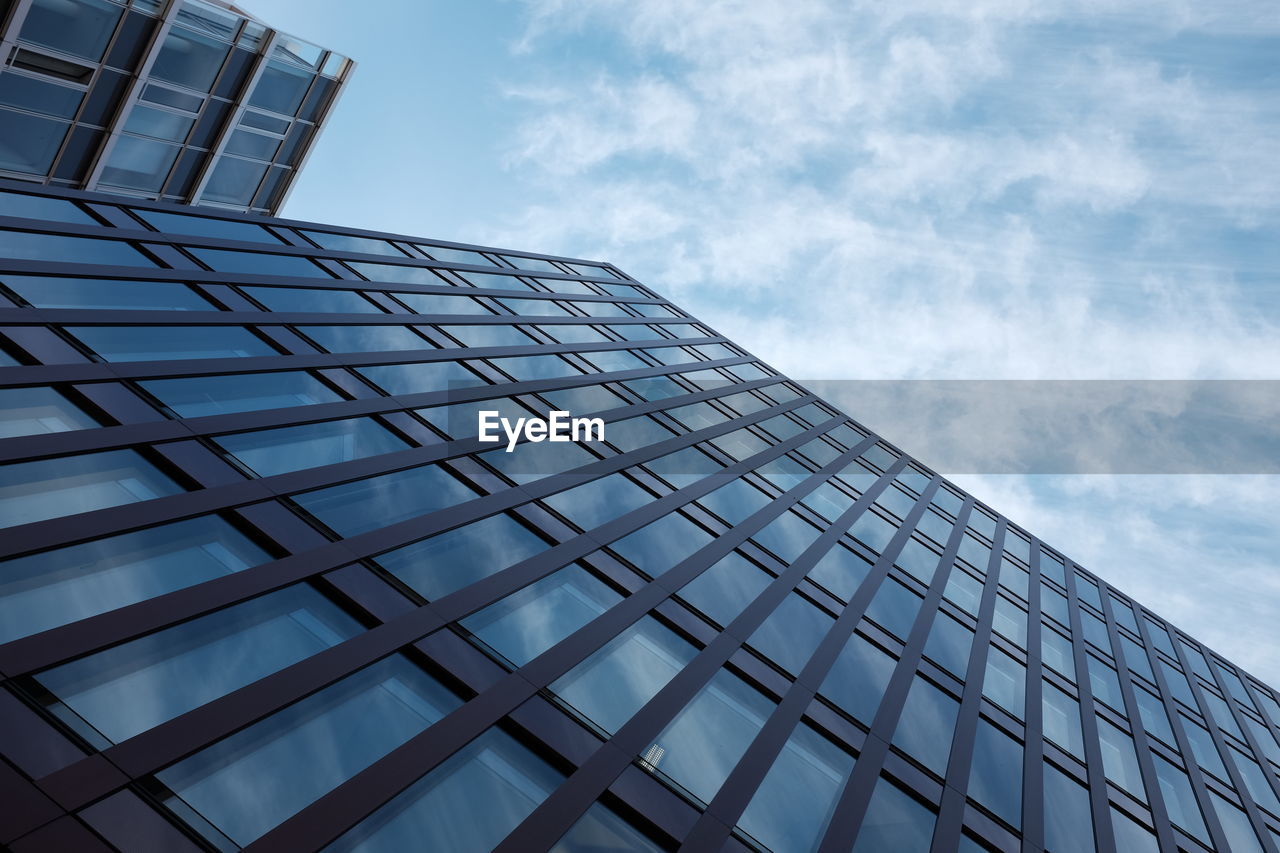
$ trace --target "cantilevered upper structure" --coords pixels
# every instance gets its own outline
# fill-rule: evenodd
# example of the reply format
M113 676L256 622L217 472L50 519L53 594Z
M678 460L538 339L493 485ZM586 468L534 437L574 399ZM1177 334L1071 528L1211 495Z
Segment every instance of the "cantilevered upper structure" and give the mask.
M0 846L25 851L359 850L364 851L896 851L1276 851L1280 835L1278 693L1186 635L1036 537L609 264L10 184L0 187L0 787ZM605 421L604 439L497 446L477 441L478 410L529 420L558 410Z
M235 6L215 0L0 0L0 176L140 197L269 214L278 211L353 67L347 58L269 28Z

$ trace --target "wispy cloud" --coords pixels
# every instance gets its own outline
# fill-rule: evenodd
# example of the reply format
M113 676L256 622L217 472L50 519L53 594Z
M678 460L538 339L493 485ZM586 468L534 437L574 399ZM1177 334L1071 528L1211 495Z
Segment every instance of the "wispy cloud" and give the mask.
M495 219L487 239L610 259L672 297L785 372L812 378L1273 378L1280 361L1280 242L1280 110L1274 66L1280 27L1273 2L1149 0L1128 3L910 0L886 5L836 0L678 2L674 0L543 0L525 3L529 24L517 46L537 73L508 83L514 122L506 153L509 172L530 183L539 197ZM1212 532L1233 525L1238 508L1274 487L1221 481L1175 489L1128 486L1053 490L980 481L994 502L1103 574L1136 579L1119 585L1156 607L1196 616L1190 602L1212 601L1218 610L1241 607L1256 628L1275 601L1275 534L1260 515L1250 541L1269 536L1270 549L1238 554ZM1255 661L1254 652L1224 635L1223 652ZM1215 618L1200 615L1185 626L1210 638ZM1163 526L1173 516L1195 520L1196 535ZM1185 591L1155 580L1179 565ZM1196 567L1213 565L1217 586L1193 578Z

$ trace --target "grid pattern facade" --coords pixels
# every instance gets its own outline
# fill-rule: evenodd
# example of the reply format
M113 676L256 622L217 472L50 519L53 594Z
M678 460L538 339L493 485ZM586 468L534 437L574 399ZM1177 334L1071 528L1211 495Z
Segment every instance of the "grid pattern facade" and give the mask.
M272 30L226 2L195 0L0 0L0 175L53 185L262 213L278 211L353 66L345 57Z
M611 265L237 215L200 216L166 205L7 184L0 195L0 550L0 791L0 842L18 850L447 850L1268 851L1280 842L1278 694ZM561 409L606 420L605 442L521 444L513 454L474 439L477 409L528 416Z

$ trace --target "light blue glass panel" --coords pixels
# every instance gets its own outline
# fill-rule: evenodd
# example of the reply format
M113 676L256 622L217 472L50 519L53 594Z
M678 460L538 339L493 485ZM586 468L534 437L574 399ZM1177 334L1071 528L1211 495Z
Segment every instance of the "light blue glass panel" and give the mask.
M864 511L850 529L848 533L877 553L881 552L889 543L898 530L895 526L869 511Z
M123 13L121 8L104 0L34 0L23 23L20 35L23 40L39 44L96 62L101 59L117 22Z
M428 465L296 495L292 498L301 507L342 536L348 537L452 506L475 497L473 490L437 466Z
M917 616L922 600L919 596L892 578L885 578L876 594L868 606L866 613L868 617L900 639L905 640Z
M355 371L367 378L389 394L396 395L445 391L485 385L485 381L457 362L433 362L383 365L359 368ZM420 348L429 348L430 344L423 340Z
M37 675L36 680L111 742L119 742L348 639L363 630L355 620L306 584L286 588L70 662Z
M0 168L40 176L47 175L70 126L69 122L21 112L0 107Z
M695 648L650 616L645 616L551 685L550 690L605 732L613 734L692 660L696 652Z
M537 299L504 298L496 300L515 314L523 316L574 316L557 301L550 299ZM503 278L496 276L486 276L484 280L476 283L481 287L500 287L509 288L524 287L523 283L513 278ZM477 278L472 274L470 278Z
M679 595L722 626L728 625L772 581L773 577L736 552L731 552L699 575L679 590Z
M741 479L736 479L698 499L699 504L732 524L737 524L769 503L769 498L756 487Z
M1190 782L1185 773L1153 752L1152 756L1158 781L1169 817L1174 823L1205 844L1212 846Z
M325 850L362 853L404 853L411 851L490 851L538 806L563 781L560 773L500 729L490 729Z
M300 232L324 249L347 252L388 255L402 258L406 257L403 253L385 240L338 233L304 230Z
M205 516L10 560L0 563L0 643L26 636L267 562L271 557L217 516Z
M66 327L68 331L108 362L125 362L157 360L202 359L279 355L276 350L245 328L237 326L157 326L131 327L87 326L83 327Z
M811 851L816 849L834 811L839 794L854 765L853 757L833 744L803 722L791 734L739 820L739 827L770 850L780 851Z
M380 309L356 291L318 288L256 287L242 287L243 291L266 307L269 311L288 312L380 313Z
M1162 740L1167 744L1172 745L1176 743L1165 707L1159 699L1143 689L1135 687L1134 691L1143 728L1146 733Z
M208 311L217 310L215 306L184 284L173 282L155 282L34 276L21 276L5 274L2 281L32 306L44 308L82 308L136 310L185 310Z
M154 268L158 265L124 241L86 238L5 230L0 232L0 257L75 263Z
M792 591L782 601L748 639L748 643L792 675L798 675L834 622L833 618L797 594Z
M892 740L892 744L903 750L940 777L945 777L959 708L958 702L919 676L915 676Z
M671 438L675 433L668 428L657 423L651 416L642 415L615 422L610 422L607 428L607 441L623 452L629 452Z
M155 774L177 796L237 844L246 845L423 730L459 705L458 700L434 679L400 655L390 656Z
M877 783L853 848L853 853L878 853L891 850L895 853L928 853L936 815L881 776Z
M1047 628L1042 628L1041 635L1042 659L1044 664L1058 672L1074 683L1076 679L1076 673L1073 655L1073 647L1070 641L1054 631Z
M1159 853L1159 846L1153 833L1121 811L1112 806L1110 809L1117 851L1124 851L1124 853Z
M274 254L203 248L188 248L190 252L212 269L222 272L329 279L333 277L306 257ZM223 157L219 164L239 162Z
M523 381L581 375L582 371L555 355L490 358L489 362L518 381Z
M461 621L461 625L506 659L517 666L522 666L620 601L622 596L578 565L570 565L508 596Z
M497 266L497 264L486 256L477 251L432 245L417 245L420 249L434 259L444 262L482 266Z
M100 224L72 201L63 199L7 192L0 192L0 216L8 216L57 221L96 226ZM24 78L6 73L1 79L8 80L12 79L27 80L33 78Z
M795 561L818 537L821 531L791 511L786 511L750 537L758 544L764 547L788 564Z
M870 725L896 664L895 659L860 635L855 633L837 658L820 688L820 692L862 723Z
M1230 778L1208 731L1185 714L1180 714L1184 731L1187 737L1195 761L1201 768L1223 780Z
M687 447L645 462L645 467L650 471L661 476L666 482L677 488L682 488L723 470L724 465L718 461L713 459L697 447ZM718 482L724 482L726 478L721 476Z
M1124 707L1123 698L1117 674L1111 667L1091 655L1086 655L1090 684L1095 698L1101 700L1116 710L1123 711Z
M641 765L661 773L704 803L711 800L774 709L774 703L731 673L721 669L666 728L646 752Z
M663 849L602 804L596 802L551 849L550 853L660 853Z
M492 315L492 313L480 303L469 296L459 295L396 292L392 294L418 314ZM437 284L444 284L441 280Z
M585 530L589 530L645 505L654 500L653 496L620 473L615 473L543 499L545 503Z
M1092 853L1096 849L1093 836L1093 824L1088 791L1054 766L1046 762L1043 766L1044 782L1045 849L1058 853Z
M262 477L315 467L334 464L405 449L411 446L371 418L354 418L216 437L215 442L244 465Z
M835 520L853 505L855 499L828 482L819 487L804 498L802 502L828 520Z
M1043 729L1045 737L1084 761L1084 743L1079 704L1077 700L1053 686L1046 681L1043 685Z
M992 645L989 650L982 688L982 695L1008 711L1016 718L1023 719L1025 700L1026 667Z
M342 399L335 391L307 373L294 371L208 376L142 381L141 386L179 416L184 418L333 402Z
M375 562L429 600L439 598L524 560L550 547L544 541L508 515L499 514L377 556Z
M930 584L938 568L941 556L913 538L907 541L899 555L894 561L896 565L926 585Z
M61 394L51 388L31 387L0 389L0 438L52 433L97 427L98 423Z
M1028 614L1016 604L1003 596L997 596L993 618L993 629L1015 643L1019 647L1025 649L1027 641Z
M1022 803L1022 776L1023 750L1021 745L986 721L979 719L968 785L968 795L1016 828L1020 826Z
M671 513L612 543L608 546L651 577L657 577L712 541L712 536L679 513Z
M76 514L180 493L184 490L133 450L117 450L5 465L0 470L0 526L7 527Z
M975 617L977 616L983 591L982 583L967 572L957 566L953 569L948 577L946 586L944 590L944 597Z
M842 600L847 602L853 595L868 575L871 565L867 560L841 545L836 544L819 560L809 572L808 577L822 586Z
M402 326L373 326L347 325L343 326L300 326L298 330L305 334L329 352L366 352L434 349L434 345L409 328Z
M1218 817L1232 853L1263 853L1263 849L1247 817L1243 811L1217 794L1212 789L1208 789L1209 798Z
M934 620L924 648L924 654L946 670L961 679L966 677L969 660L974 634L972 630L944 613L939 613Z
M505 325L485 324L483 325L441 325L439 329L462 343L466 347L533 346L536 342L516 325Z
M1099 716L1097 720L1105 777L1142 801L1146 802L1145 787L1142 780L1136 751L1131 736Z
M1245 783L1245 787L1249 796L1258 806L1274 815L1280 815L1280 802L1273 790L1267 776L1260 765L1241 751L1229 746L1228 751Z
M448 284L428 268L366 262L347 261L347 265L371 281L380 282L437 285Z

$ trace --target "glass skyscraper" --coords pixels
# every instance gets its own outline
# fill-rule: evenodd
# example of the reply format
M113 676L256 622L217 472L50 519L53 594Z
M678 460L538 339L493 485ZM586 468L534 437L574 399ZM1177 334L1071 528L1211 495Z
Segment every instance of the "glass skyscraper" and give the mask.
M1278 694L1072 561L1069 543L1046 544L611 265L8 183L0 194L0 730L0 846L32 850L693 851L1276 851L1280 838ZM604 441L479 443L477 412L530 419L560 410L605 421Z
M266 27L231 4L214 0L0 0L0 175L54 185L264 213L278 211L353 65L344 57Z

